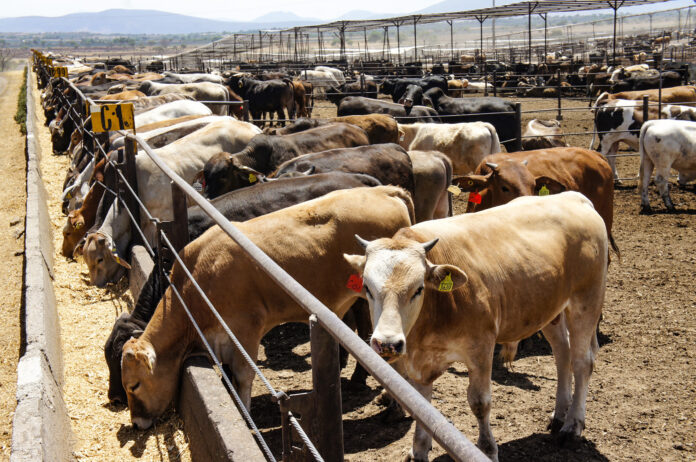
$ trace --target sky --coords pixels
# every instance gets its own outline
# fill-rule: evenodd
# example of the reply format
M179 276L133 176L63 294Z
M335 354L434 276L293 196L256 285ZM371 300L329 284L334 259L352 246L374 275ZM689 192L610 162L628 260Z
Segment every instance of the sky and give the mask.
M67 14L81 12L94 12L117 8L134 9L151 9L221 20L240 21L248 21L271 12L290 11L299 16L326 20L333 19L349 11L360 10L393 15L406 14L422 9L439 2L440 0L364 0L337 1L333 0L219 0L111 0L105 3L93 0L69 0L63 1L43 0L10 1L2 0L3 6L0 17L36 16L61 16ZM661 4L630 8L631 12L663 9L693 5L692 0L680 0ZM461 10L467 9L467 0L461 0ZM497 0L497 5L509 3L513 0Z
M377 13L392 13L396 14L407 13L421 9L438 2L440 0L381 0L377 3L373 0L351 0L347 2L341 2L321 0L247 0L243 1L227 0L136 0L111 0L106 3L92 0L70 0L66 1L44 0L29 0L24 2L4 1L0 16L5 17L32 16L58 16L79 12L95 12L107 9L130 8L159 10L213 19L237 21L248 21L270 12L281 11L291 11L299 16L323 19L331 19L351 10L365 10Z

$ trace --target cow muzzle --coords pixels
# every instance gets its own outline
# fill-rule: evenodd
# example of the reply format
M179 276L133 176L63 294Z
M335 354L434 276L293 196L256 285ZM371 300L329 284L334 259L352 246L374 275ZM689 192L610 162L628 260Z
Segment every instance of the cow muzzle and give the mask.
M384 340L373 336L370 343L373 350L388 362L392 362L405 353L406 349L406 343L404 337L399 335L389 339L390 340Z
M411 108L413 105L413 100L411 99L405 99L403 105L407 108Z
M152 426L153 420L151 419L140 417L132 417L132 422L135 428L141 430L146 430Z

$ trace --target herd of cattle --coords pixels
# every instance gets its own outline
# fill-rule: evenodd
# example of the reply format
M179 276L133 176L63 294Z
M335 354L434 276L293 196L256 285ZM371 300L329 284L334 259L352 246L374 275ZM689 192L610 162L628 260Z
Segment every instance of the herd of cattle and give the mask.
M502 355L511 362L518 342L541 329L552 347L559 375L555 409L550 428L562 441L582 434L588 385L598 347L596 332L603 304L610 250L620 254L612 235L614 183L617 175L611 155L622 140L640 150L642 209L649 209L647 190L653 168L657 169L655 180L667 208L673 209L667 182L671 167L680 171L680 185L696 177L696 88L687 85L662 89L662 120L643 121L641 98L646 94L655 102L657 90L599 94L594 109L602 153L565 144L557 121L530 121L523 151L513 152L514 112L510 100L490 97L453 97L446 77L435 75L382 81L361 76L355 83L339 69L321 68L301 72L301 79L282 74L135 74L123 65L105 72L66 59L72 86L58 78L43 81L42 101L56 154L67 152L71 160L64 184L63 211L67 216L63 232L63 256L83 255L91 284L101 287L119 280L130 267L128 258L135 233L123 202L111 193L125 137L110 131L106 157L92 156L84 144L80 128L62 101L79 101L78 91L92 99L132 101L137 132L178 176L198 188L224 216L340 318L349 313L371 319L370 345L430 400L433 382L455 361L465 362L469 371L468 401L479 424L478 446L495 461L498 449L489 424L493 347L503 343ZM145 429L164 412L177 392L182 360L201 343L180 304L186 303L223 363L228 365L246 408L250 407L253 372L225 334L179 263L174 265L170 277L176 291L153 269L132 313L119 316L104 349L110 373L109 400L129 404L133 425ZM188 243L178 255L254 361L263 335L281 323L306 321L306 313L281 289L275 286L199 206L188 208ZM142 150L134 157L140 202L154 218L173 220L170 180ZM322 87L337 107L337 117L313 120L306 89ZM241 121L240 106L219 103L244 99L254 119L275 111L281 119L305 116L279 128ZM418 423L410 458L427 461L432 438ZM468 193L468 213L452 216L452 194ZM146 240L155 248L157 228L142 213L140 225ZM377 99L377 92L390 95L393 102ZM650 119L657 118L657 106L650 108ZM371 97L353 95L368 88Z

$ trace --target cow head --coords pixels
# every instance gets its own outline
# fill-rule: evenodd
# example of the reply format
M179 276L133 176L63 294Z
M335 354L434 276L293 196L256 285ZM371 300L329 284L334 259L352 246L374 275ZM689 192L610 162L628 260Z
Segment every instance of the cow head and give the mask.
M477 211L504 204L520 196L556 194L563 191L567 188L557 181L545 176L535 177L527 167L527 160L519 161L509 159L497 164L488 162L480 169L482 174L472 174L454 178L453 183L460 187L463 191L480 193L480 200L474 200L470 198L466 212Z
M155 419L164 413L175 395L178 383L179 365L175 361L158 357L152 344L142 338L137 339L133 338L124 343L121 364L122 384L125 390L133 424L138 428L143 429L149 428Z
M409 109L416 105L422 105L423 101L423 91L421 87L417 85L407 85L406 90L397 103L403 104L405 108Z
M109 382L108 397L110 402L114 404L125 404L127 401L127 395L122 383L121 362L124 344L133 337L138 338L142 333L146 323L133 319L129 313L124 313L119 316L115 322L111 333L105 344L104 351L106 362L109 369Z
M151 81L147 80L141 83L137 88L137 90L149 96L151 95L152 89L153 86Z
M202 188L205 196L212 199L230 191L240 189L257 183L265 180L265 176L252 168L242 165L236 157L229 153L221 152L212 157L208 161L204 167Z
M90 285L94 285L98 287L103 287L110 282L117 282L123 274L125 269L131 269L130 265L121 256L112 238L101 232L96 232L88 235L83 243L78 245L74 252L83 255L89 271Z
M72 258L74 250L77 245L83 238L87 231L84 218L81 214L76 211L72 211L68 215L67 221L63 228L63 240L61 252L64 257Z
M438 239L423 243L402 237L380 239L370 242L356 236L359 243L366 250L365 255L343 255L347 262L363 276L363 290L369 304L373 330L370 344L373 349L388 361L396 360L407 352L407 338L419 316L427 290L452 291L465 284L468 278L462 270L452 265L434 265L425 256L437 244Z

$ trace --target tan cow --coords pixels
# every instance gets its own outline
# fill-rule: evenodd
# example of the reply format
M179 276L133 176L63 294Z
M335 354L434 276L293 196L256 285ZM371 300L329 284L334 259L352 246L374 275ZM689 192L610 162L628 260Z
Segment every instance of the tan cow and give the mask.
M563 441L580 435L584 427L589 380L598 348L596 328L601 314L606 284L608 251L605 225L589 200L574 191L547 197L524 197L484 212L425 222L401 230L392 237L368 241L359 238L366 255L346 255L354 270L363 274L363 289L370 306L373 328L371 346L408 378L427 400L431 400L433 383L453 362L465 362L469 375L468 401L479 427L478 447L490 458L497 462L497 446L490 427L492 361L495 344L518 341L541 329L552 347L558 371L558 385L551 429ZM418 422L408 460L426 461L431 447L431 437ZM572 395L571 382L574 375L576 392Z
M118 93L105 95L99 98L99 100L104 101L128 101L135 100L143 98L147 95L139 91L135 90L127 90Z
M251 240L338 316L342 317L358 297L358 293L346 286L354 272L343 258L343 252L353 252L359 249L353 237L355 233L365 233L373 237L389 236L400 228L412 224L413 206L409 195L399 187L382 186L332 192L322 197L235 225ZM251 262L238 245L216 225L179 252L182 259L250 356L256 361L260 339L272 328L282 323L307 321L308 314ZM177 391L181 366L186 354L202 346L180 304L169 287L141 338L129 340L124 346L122 357L122 383L126 391L132 421L138 428L148 428L154 419L165 411ZM245 406L249 409L254 373L228 338L179 265L175 263L172 273L172 282L178 288L202 330L214 346L216 355L231 368L234 381ZM230 285L230 274L236 275Z
M500 152L500 144L496 130L490 123L482 122L443 124L428 123L398 124L400 136L399 143L405 150L439 151L448 156L452 163L454 174L465 174L473 171L483 158L490 154Z
M549 120L533 119L528 123L522 139L522 148L526 150L543 149L557 147L567 147L568 145L565 140L565 137L562 131L560 121L551 119Z
M696 106L696 86L687 85L662 89L662 102L667 103L678 104L690 106ZM606 92L600 94L594 104L594 108L609 101L621 99L628 100L642 100L643 96L648 96L649 101L654 102L659 102L659 89L653 89L649 90L628 91L613 94Z

